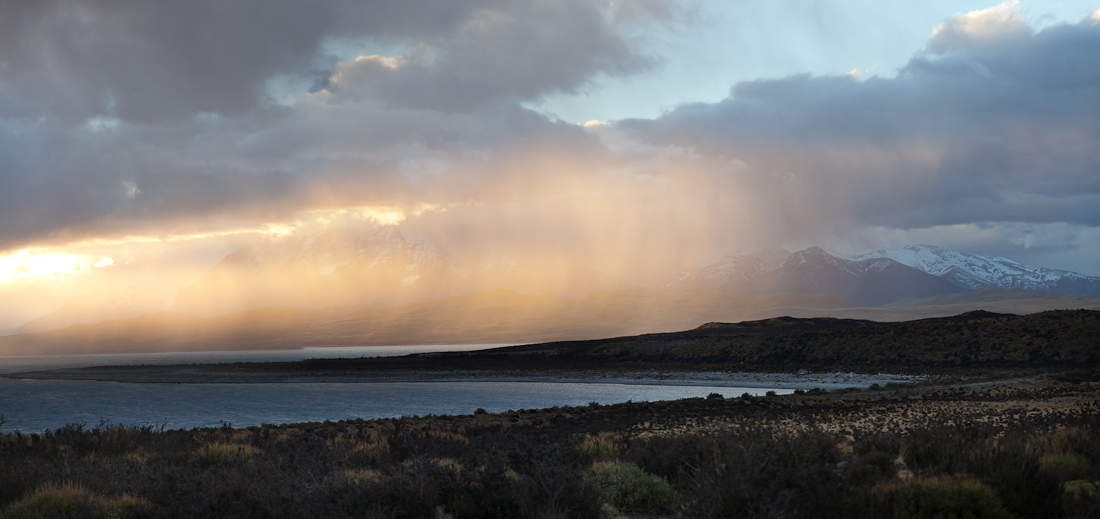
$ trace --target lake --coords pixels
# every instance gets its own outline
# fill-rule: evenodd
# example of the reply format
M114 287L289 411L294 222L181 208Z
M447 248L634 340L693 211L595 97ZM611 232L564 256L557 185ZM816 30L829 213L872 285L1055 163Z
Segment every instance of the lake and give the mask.
M584 405L594 401L604 405L633 401L653 401L705 396L714 392L730 397L748 393L760 396L770 389L693 385L689 386L598 383L497 382L311 383L249 384L139 384L87 381L20 380L0 378L0 413L4 418L0 431L36 432L57 428L71 422L94 425L104 421L114 424L166 425L169 429L218 426L225 422L238 426L363 418L368 419L435 414L470 414L479 407L493 413L511 410ZM441 351L473 351L502 345L431 345L405 346L309 348L298 350L97 355L0 358L0 374L27 371L87 366L292 361L313 358L352 358ZM779 395L792 392L788 389L774 388Z

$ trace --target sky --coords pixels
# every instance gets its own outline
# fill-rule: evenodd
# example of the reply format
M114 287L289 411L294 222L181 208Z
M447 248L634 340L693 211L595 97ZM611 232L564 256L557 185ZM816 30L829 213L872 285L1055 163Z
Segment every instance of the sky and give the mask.
M1026 264L1100 275L1100 13L1100 1L983 3L966 1L412 0L287 2L229 1L6 0L0 10L0 315L0 328L52 310L73 294L111 283L146 283L167 299L231 251L259 242L284 239L343 217L391 223L458 256L563 257L615 275L650 279L675 269L707 264L731 253L775 246L796 250L812 245L847 254L920 243L1006 257Z

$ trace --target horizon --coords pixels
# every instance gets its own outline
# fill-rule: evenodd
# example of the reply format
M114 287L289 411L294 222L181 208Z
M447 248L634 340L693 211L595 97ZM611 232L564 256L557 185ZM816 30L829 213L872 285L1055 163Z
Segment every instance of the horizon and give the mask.
M0 23L0 291L1 329L17 326L103 287L145 286L164 299L203 278L217 262L241 250L274 250L325 230L396 225L407 238L445 252L451 264L467 269L490 256L526 267L542 286L565 283L579 265L621 280L648 280L719 261L727 255L776 247L795 252L814 245L846 255L923 244L1100 277L1100 102L1099 98L1100 6L1093 0L1046 5L1036 2L822 3L813 11L758 0L732 6L712 1L463 2L455 4L349 6L334 0L308 8L266 8L249 0L222 11L206 4L119 6L90 1L17 6Z

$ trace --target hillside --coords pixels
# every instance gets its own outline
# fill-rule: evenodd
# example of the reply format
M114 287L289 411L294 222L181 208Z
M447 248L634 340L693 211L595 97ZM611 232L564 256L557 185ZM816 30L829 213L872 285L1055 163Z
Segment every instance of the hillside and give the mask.
M356 359L318 359L301 362L233 365L233 371L259 371L454 370L581 370L638 372L645 371L733 371L792 372L800 370L906 373L1030 372L1100 367L1100 311L1062 310L1019 316L976 311L952 317L893 323L878 323L857 320L776 318L746 323L711 323L688 331L583 341L571 341L516 346L479 351L424 354L401 357Z

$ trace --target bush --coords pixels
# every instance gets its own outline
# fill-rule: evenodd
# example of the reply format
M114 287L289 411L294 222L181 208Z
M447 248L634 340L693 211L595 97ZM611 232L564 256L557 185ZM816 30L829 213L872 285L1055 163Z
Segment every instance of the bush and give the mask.
M197 451L192 457L202 465L209 466L215 466L223 468L245 464L251 462L260 452L258 449L250 445L241 445L221 443L206 444Z
M1063 506L1066 518L1077 518L1096 517L1100 516L1100 481L1076 480L1063 483Z
M678 501L678 494L664 479L647 473L633 463L621 462L602 462L594 464L590 471L605 501L618 510L624 512L653 512L668 509Z
M1039 466L1040 472L1051 476L1060 481L1077 480L1087 477L1089 470L1089 463L1084 457L1074 454L1047 454L1039 458Z
M709 400L720 400L724 398L725 397L721 394L716 392L711 392L706 398Z
M892 509L894 517L902 519L1008 519L1013 517L1005 508L1000 498L995 492L972 477L960 475L940 476L884 485L879 488L880 497L888 509Z
M5 510L3 517L14 519L52 517L84 517L96 519L119 518L135 516L147 505L143 502L128 495L112 498L108 498L90 493L75 484L67 482L60 485L49 483L44 484L19 501L15 502Z
M591 437L586 438L581 445L581 449L594 460L605 460L618 457L620 453L620 447L623 442L621 435L605 431Z

